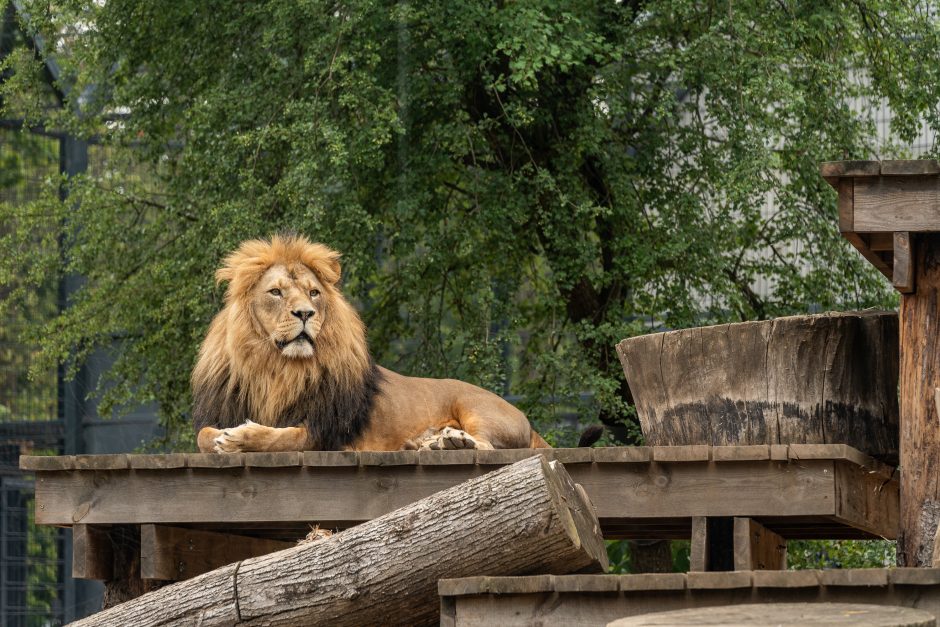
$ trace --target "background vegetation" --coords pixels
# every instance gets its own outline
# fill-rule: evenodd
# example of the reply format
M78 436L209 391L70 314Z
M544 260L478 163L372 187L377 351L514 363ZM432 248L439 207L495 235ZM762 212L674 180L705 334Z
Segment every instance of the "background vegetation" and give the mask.
M676 326L886 303L889 289L837 235L833 194L816 174L819 160L873 156L873 125L849 104L858 97L886 98L896 112L897 137L910 140L920 119L936 121L936 28L917 7L906 3L736 3L640 2L252 3L71 0L63 3L24 2L25 28L38 35L46 48L9 55L1 94L6 114L91 137L114 152L106 168L68 182L65 201L55 179L38 201L1 208L5 231L0 273L6 303L15 303L19 289L73 272L86 278L70 309L33 327L47 362L78 361L101 346L115 352L105 404L158 400L168 426L184 424L189 405L187 372L221 294L210 277L221 256L243 239L293 229L344 251L347 293L360 303L378 360L403 372L462 377L501 392L518 394L534 421L550 424L558 411L571 409L614 426L630 416L630 398L613 350L614 342L654 325ZM39 56L52 53L63 70L57 85L66 105L51 109ZM617 426L614 435L628 441L636 432ZM754 288L761 277L770 283L765 295Z

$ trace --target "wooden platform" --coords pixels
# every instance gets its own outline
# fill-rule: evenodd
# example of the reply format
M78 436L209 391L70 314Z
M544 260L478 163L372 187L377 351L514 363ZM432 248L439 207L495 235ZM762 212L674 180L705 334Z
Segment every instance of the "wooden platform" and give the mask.
M898 485L891 469L844 445L634 447L546 450L351 452L70 456L21 458L21 468L36 472L36 523L50 525L170 524L230 530L239 525L259 536L293 540L306 534L308 523L342 529L371 519L494 468L540 453L562 461L575 481L582 484L593 502L607 538L690 538L692 517L750 516L786 538L894 538L897 532Z
M139 552L142 579L180 580L240 559L275 551L306 535L314 524L327 529L344 529L371 519L506 464L539 454L562 461L573 479L584 487L595 507L605 538L693 539L693 569L780 568L786 563L777 548L787 539L895 538L898 527L898 482L891 469L845 445L794 445L723 447L696 446L474 451L335 452L21 457L21 468L36 472L36 524L72 526L75 543L73 571L75 577L107 579L128 560L127 556L107 557L114 546L129 545Z
M922 609L940 617L940 569L868 569L669 574L625 575L589 575L510 577L477 577L439 581L442 627L480 627L497 624L503 627L530 626L602 626L623 617L690 608L751 603L858 603L899 606Z

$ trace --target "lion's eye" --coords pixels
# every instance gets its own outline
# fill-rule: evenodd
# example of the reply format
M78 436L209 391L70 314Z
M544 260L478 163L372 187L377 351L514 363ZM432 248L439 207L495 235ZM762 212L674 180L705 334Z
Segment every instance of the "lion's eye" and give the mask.
M320 295L320 291L316 289L312 289L311 291L310 289L310 295L313 299L314 298Z
M275 288L270 290L269 289L268 293L274 296L279 297L283 294L282 293L280 289Z

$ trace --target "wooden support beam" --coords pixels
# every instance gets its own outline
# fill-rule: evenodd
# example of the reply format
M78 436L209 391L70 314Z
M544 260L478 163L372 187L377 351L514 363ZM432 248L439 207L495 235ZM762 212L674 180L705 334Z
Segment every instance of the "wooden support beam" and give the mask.
M141 526L141 579L183 580L241 560L264 555L292 547L295 543L160 525L146 524Z
M940 299L940 234L922 234L917 241L914 272L917 292L902 295L900 309L900 341L901 345L900 394L901 427L900 431L901 465L900 534L898 540L898 565L903 566L925 566L932 563L933 544L940 514L940 425L935 399L936 388L940 386L940 335L937 331L936 324Z
M690 556L690 572L705 572L728 571L735 569L734 557L733 519L729 517L693 517L692 522L692 536Z
M72 577L78 579L108 580L113 579L113 547L108 528L81 524L72 526L73 547L72 552Z
M734 517L734 570L786 570L787 548L785 539L778 534L766 528L751 518Z
M706 572L708 563L708 547L707 518L703 516L696 516L692 518L692 530L690 546L690 572Z
M892 281L893 285L899 292L907 294L915 291L914 260L912 253L913 244L911 234L907 232L894 232L893 237L894 242L893 253L893 266Z

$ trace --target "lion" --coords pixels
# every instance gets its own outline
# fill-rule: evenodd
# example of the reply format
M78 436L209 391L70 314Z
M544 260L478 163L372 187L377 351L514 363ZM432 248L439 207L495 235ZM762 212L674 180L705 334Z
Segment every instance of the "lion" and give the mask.
M524 413L498 395L466 382L404 376L377 365L369 354L364 323L340 291L340 253L298 235L278 235L266 240L248 240L227 256L216 274L217 283L227 282L223 309L214 317L200 351L191 379L194 401L192 416L200 451L226 453L256 451L450 449L547 448L548 444L531 426Z

